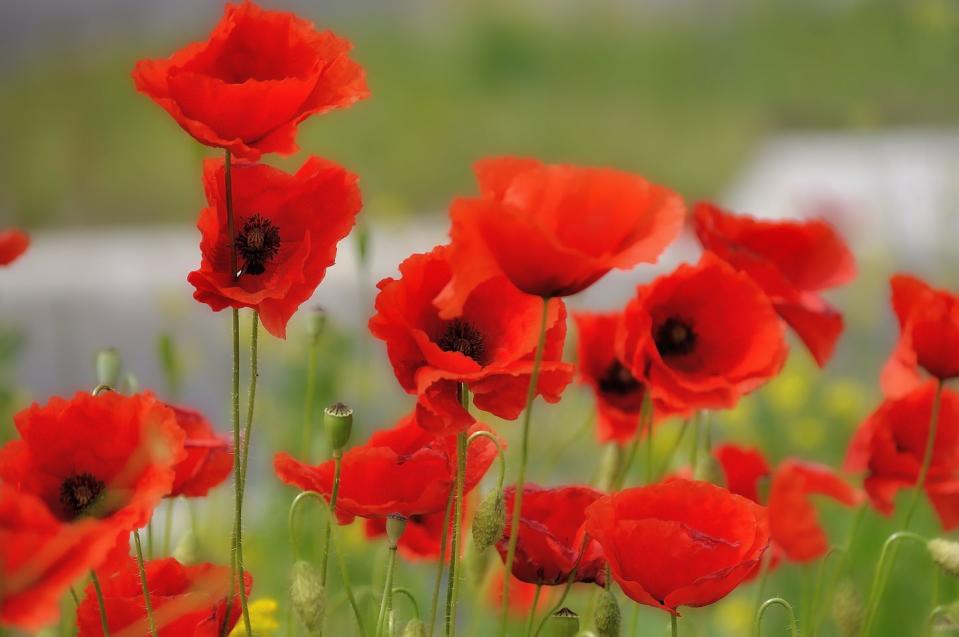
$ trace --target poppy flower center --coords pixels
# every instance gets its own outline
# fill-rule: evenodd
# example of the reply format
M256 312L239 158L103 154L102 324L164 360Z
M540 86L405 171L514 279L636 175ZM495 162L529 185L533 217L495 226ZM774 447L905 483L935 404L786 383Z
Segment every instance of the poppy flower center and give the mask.
M258 275L265 273L266 265L277 255L280 245L280 236L279 231L272 221L257 214L255 214L244 222L243 226L235 241L236 250L243 260L243 274Z
M697 335L689 323L677 317L670 317L658 327L655 333L654 340L661 357L681 356L689 354L695 347L697 340Z
M642 384L631 373L619 360L614 360L609 366L604 374L599 380L598 384L600 391L606 394L625 395L632 393L641 388Z
M459 352L482 365L482 357L484 353L484 340L481 333L468 323L459 319L454 319L448 323L444 332L436 343L443 351L452 352Z
M67 516L71 519L81 516L96 504L105 488L105 483L89 473L81 473L72 476L63 481L60 488L60 501Z

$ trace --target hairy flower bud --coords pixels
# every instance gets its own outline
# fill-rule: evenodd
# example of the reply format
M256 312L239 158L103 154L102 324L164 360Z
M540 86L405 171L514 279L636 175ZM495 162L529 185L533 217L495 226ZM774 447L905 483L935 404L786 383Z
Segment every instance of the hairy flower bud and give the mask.
M318 572L309 562L301 560L294 563L291 574L291 583L290 596L293 608L308 631L312 632L321 626L324 619L326 607L326 599L325 590Z
M864 617L862 600L857 590L850 580L845 580L838 586L833 598L832 615L842 637L853 637L859 634Z
M607 589L604 589L600 596L597 606L594 623L599 637L619 637L621 625L621 612L617 601L614 594Z
M424 622L417 618L414 618L409 620L402 634L402 637L426 637L426 631Z
M498 489L487 494L480 503L474 516L471 530L476 549L480 553L484 552L502 538L506 523L505 502L503 492Z
M115 389L119 383L122 364L118 350L112 347L108 347L98 352L96 359L96 366L97 384L107 386Z
M568 608L564 607L552 614L547 620L545 627L545 633L546 637L573 637L580 631L580 625L579 616L574 612Z
M945 572L950 575L955 577L959 577L959 543L950 540L939 538L931 539L927 544L927 548L933 561Z
M327 407L324 411L324 427L327 440L330 448L336 452L341 451L347 444L351 435L353 416L353 410L349 407L339 402Z

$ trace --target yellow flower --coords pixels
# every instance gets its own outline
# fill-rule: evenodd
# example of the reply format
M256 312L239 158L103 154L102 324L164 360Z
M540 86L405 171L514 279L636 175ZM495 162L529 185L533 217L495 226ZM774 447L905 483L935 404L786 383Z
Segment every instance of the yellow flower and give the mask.
M248 606L253 637L272 637L279 626L276 616L278 602L272 598L261 598L250 602ZM230 633L228 637L248 637L242 617L241 616L236 625Z

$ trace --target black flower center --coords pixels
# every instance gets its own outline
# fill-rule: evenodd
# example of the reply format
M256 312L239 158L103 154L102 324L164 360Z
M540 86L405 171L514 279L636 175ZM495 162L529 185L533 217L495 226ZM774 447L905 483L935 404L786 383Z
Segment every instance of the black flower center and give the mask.
M655 330L654 340L661 357L683 356L693 351L697 341L697 336L691 325L685 320L675 317L670 317Z
M243 226L235 241L236 250L243 261L242 273L253 275L259 275L264 273L267 265L278 253L281 241L279 231L272 221L257 214L255 214L244 222Z
M623 395L627 395L632 393L641 388L642 383L636 379L628 369L617 359L611 363L604 374L599 380L598 384L600 391L606 394Z
M454 319L448 323L444 332L436 343L443 351L452 352L459 352L470 358L481 365L484 352L484 340L481 333L468 323L459 319Z
M72 476L63 481L60 488L60 501L68 518L72 519L80 516L89 511L98 501L105 488L105 483L89 473L82 473Z

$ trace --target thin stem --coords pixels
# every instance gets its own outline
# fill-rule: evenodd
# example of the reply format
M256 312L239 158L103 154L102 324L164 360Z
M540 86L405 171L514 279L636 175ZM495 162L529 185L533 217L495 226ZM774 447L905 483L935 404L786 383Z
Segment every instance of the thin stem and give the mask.
M694 432L690 454L690 469L695 479L698 474L697 468L698 466L698 461L700 441L701 425L701 414L697 413L693 415Z
M794 610L789 602L782 598L777 597L766 600L759 609L756 615L754 623L754 633L760 636L762 619L767 609L774 605L778 605L785 609L789 618L789 626L792 637L799 637L798 625L796 619Z
M641 418L646 419L646 438L645 449L646 455L645 460L644 484L650 484L653 479L653 435L654 429L653 425L652 412L653 405L651 400L647 400L644 396L643 406L645 406L648 413L644 412L641 406Z
M138 528L133 533L135 544L136 555L146 612L152 637L157 637L157 630L154 618L148 585L147 576L144 564L141 542Z
M841 567L846 550L841 547L831 547L824 557L821 559L808 615L804 625L807 633L807 637L814 637L818 629L819 603L822 597L823 587L828 563L831 556L837 555L841 558L837 568Z
M524 633L524 637L531 637L532 628L533 626L537 608L542 590L542 583L536 583L534 595L528 616Z
M576 575L579 567L590 541L590 536L585 532L577 558L569 575L565 586L559 598L552 608L546 613L538 625L533 637L538 637L538 636L544 628L549 618L559 610L561 609L576 579Z
M889 536L883 546L867 600L865 617L860 633L860 637L865 637L869 634L877 608L881 599L887 578L883 576L887 561L891 562L887 568L892 569L892 562L895 558L895 548L901 540L908 540L917 542L925 545L927 540L918 534L907 531L899 531Z
M107 618L107 614L104 599L99 581L95 571L90 570L90 576L91 582L93 585L98 604L101 626L104 637L110 637L110 632Z
M309 462L311 458L312 442L312 436L314 425L314 416L316 373L319 340L317 335L310 338L307 359L306 383L302 440L304 461Z
M940 379L936 385L929 425L929 431L922 463L916 483L916 487L907 510L902 530L909 530L912 521L925 486L926 479L928 475L935 446L935 441L938 425L942 393L944 384Z
M393 577L396 559L397 546L393 545L389 547L389 554L383 595L382 597L375 630L374 637L380 637L386 622L392 590Z
M342 452L339 450L334 450L333 454L334 464L334 476L329 505L330 510L335 513L335 509L340 485L342 464ZM325 588L327 581L328 562L329 550L331 539L332 527L335 522L334 517L330 516L326 525L322 556L321 557L321 582Z
M509 587L519 533L526 468L529 452L531 412L545 347L546 327L548 315L549 299L543 298L542 311L537 345L527 393L522 430L520 462L515 489L512 523L505 564L505 573L503 583L503 587L500 634L505 637L509 619Z
M165 511L164 528L162 543L162 555L166 556L170 556L170 549L172 530L172 525L174 505L175 499L171 497L166 499Z
M248 635L253 635L249 613L246 587L243 584L244 567L242 525L242 511L248 463L258 375L258 328L259 324L258 313L254 311L251 322L250 371L246 420L243 435L241 440L242 448L241 468L239 479L236 503L236 549L235 553L238 585L244 624Z
M450 492L445 509L444 517L445 523L441 532L440 559L438 560L432 596L430 616L428 635L432 636L435 626L438 610L440 590L448 540L453 501L455 495L454 490L450 490Z
M642 400L636 434L630 446L629 450L612 486L610 491L617 491L621 489L624 484L636 455L640 440L645 431L648 439L652 437L652 416L653 406L651 398L647 391ZM647 440L647 463L650 463L651 453L651 440Z
M417 600L410 590L404 587L394 587L392 591L394 595L401 594L407 598L414 611L414 618L419 619L420 617L420 609Z
M460 578L460 552L465 477L467 458L468 440L465 432L460 432L457 436L457 466L455 480L454 515L450 562L450 572L448 585L445 624L447 637L454 637L456 632L456 605L458 589L458 582ZM461 405L468 411L469 403L469 391L465 384L460 384L458 390Z
M154 541L153 522L153 518L151 517L147 524L146 528L147 538L147 557L152 560L154 557Z
M678 623L677 616L671 613L671 637L678 637Z
M844 547L840 555L840 560L832 574L828 588L826 590L827 598L832 594L844 569L850 558L851 552L858 534L859 529L867 507L868 503L863 503L857 510L849 529ZM817 612L813 619L814 625L814 633L818 630L818 626L822 619Z
M755 604L754 616L758 616L762 606L765 588L771 564L772 557L767 549L767 554L761 555L760 570L756 586L757 586ZM753 623L753 637L758 637L759 633L759 623Z
M683 440L687 431L690 427L690 420L686 419L681 423L679 432L676 436L673 443L664 460L655 474L654 478L658 479L667 472L671 463Z
M493 433L488 431L476 431L467 438L467 449L477 438L487 438L494 444L497 450L499 465L499 471L497 483L497 490L502 490L505 480L506 464L505 455L499 441Z
M224 171L225 199L227 215L227 221L229 241L229 251L231 271L234 282L238 277L236 246L235 220L233 208L232 183L232 164L231 151L225 148Z

